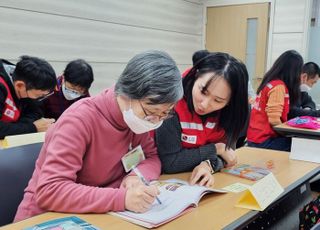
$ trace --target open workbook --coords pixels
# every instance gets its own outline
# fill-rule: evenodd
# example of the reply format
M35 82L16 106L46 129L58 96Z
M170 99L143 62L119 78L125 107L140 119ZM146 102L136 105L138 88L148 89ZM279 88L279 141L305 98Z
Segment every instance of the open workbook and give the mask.
M151 207L147 212L143 213L135 213L130 211L118 212L109 212L109 214L119 217L131 222L145 227L150 228L156 227L168 222L182 215L198 205L199 201L205 194L212 193L218 193L222 194L227 192L226 191L217 189L213 189L197 185L191 186L186 182L181 180L173 179L157 182L161 194L157 197L162 201L160 205L156 200Z

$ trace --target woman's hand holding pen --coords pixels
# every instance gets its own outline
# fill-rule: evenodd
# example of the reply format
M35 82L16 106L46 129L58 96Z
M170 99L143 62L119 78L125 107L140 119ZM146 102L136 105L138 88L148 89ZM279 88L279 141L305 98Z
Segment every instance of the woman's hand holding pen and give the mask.
M125 198L125 209L135 212L140 213L145 212L149 209L159 193L158 187L155 185L149 185L149 186L142 184L138 184L137 186L129 187L127 190Z
M138 176L134 175L127 175L123 180L120 186L121 187L123 187L127 189L133 187L135 187L139 185L144 185L144 184Z

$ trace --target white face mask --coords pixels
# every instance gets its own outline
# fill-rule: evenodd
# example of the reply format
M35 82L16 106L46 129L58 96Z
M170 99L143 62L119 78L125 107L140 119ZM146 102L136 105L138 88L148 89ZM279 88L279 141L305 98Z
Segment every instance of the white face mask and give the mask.
M163 121L161 121L157 123L153 123L140 118L135 115L131 107L131 102L129 110L124 110L123 113L124 120L128 126L134 133L139 134L145 133L150 131L156 129L162 125Z
M306 84L301 84L300 87L301 92L307 92L311 90L311 87Z
M68 100L73 100L78 98L82 96L83 95L67 88L66 87L64 83L62 85L62 90L64 97Z

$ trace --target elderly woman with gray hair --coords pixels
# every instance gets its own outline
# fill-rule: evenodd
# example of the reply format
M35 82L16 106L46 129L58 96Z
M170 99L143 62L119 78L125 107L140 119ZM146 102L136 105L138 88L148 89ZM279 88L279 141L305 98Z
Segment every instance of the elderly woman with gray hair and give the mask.
M159 192L156 186L145 186L134 173L127 174L122 166L121 159L130 149L140 145L145 153L145 159L137 167L148 180L153 180L159 177L161 168L154 141L147 132L160 126L163 120L169 117L175 104L183 96L182 80L178 69L173 59L164 52L154 51L148 51L137 55L130 60L114 87L106 90L99 95L78 101L65 111L56 124L46 133L46 140L42 148L32 177L16 214L15 221L22 220L47 211L82 213L105 213L109 211L122 211L126 209L136 212L143 212L149 209Z

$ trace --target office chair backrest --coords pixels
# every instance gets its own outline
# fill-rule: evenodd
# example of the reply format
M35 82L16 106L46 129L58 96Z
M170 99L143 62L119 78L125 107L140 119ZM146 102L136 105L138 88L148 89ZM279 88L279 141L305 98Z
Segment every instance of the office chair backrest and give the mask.
M31 177L35 167L35 163L38 156L43 143L37 143L35 144L27 145L5 149L0 150L0 226L11 223L13 220L19 204L22 200L25 189Z

